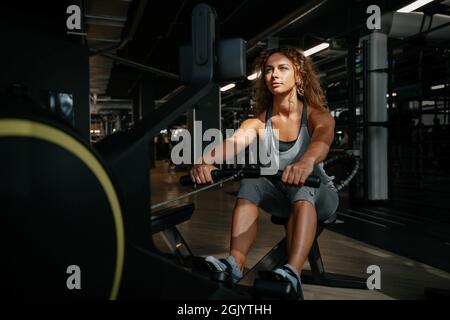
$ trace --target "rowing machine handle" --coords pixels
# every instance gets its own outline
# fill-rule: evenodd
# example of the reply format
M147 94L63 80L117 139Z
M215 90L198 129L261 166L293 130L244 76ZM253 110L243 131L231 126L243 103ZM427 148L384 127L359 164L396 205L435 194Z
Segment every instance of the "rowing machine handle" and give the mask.
M230 172L233 170L212 170L211 175L214 181L226 178L231 176ZM306 180L304 186L315 188L319 188L321 181L319 177L315 176L309 176ZM194 185L189 174L184 176L180 177L180 184L184 186ZM283 173L282 169L275 174L276 175L272 175L262 176L271 179L280 180ZM251 178L257 178L262 175L252 175Z

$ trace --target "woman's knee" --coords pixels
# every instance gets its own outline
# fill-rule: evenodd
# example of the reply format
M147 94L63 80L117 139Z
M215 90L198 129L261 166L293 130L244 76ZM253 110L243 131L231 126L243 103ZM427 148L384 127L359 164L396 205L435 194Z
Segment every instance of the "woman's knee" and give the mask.
M329 189L324 189L321 193L317 203L318 203L318 219L322 221L327 219L335 213L338 207L339 203L339 197L336 191Z
M259 213L259 208L257 204L252 201L245 198L237 198L235 204L233 212L235 214L243 212L250 214L252 213L257 214Z
M315 213L315 204L307 200L298 200L294 202L292 206L292 211L295 213L299 213L303 212L307 210L313 210Z
M235 204L236 208L238 206L250 206L257 207L257 204L250 200L245 198L237 198Z

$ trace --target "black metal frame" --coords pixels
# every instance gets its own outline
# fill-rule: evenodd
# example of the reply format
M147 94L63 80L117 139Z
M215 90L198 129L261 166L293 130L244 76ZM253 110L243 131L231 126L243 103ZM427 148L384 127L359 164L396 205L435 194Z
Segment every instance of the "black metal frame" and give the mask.
M151 226L152 234L160 233L167 246L176 257L180 264L185 265L193 258L193 253L179 231L176 226L190 219L196 206L192 203L176 207L171 207L155 212L151 219Z
M318 243L318 239L323 230L326 226L334 224L336 216L319 224L314 241L308 256L311 271L306 270L302 272L301 278L303 283L333 287L360 289L367 289L367 279L365 278L326 272L323 262ZM283 238L280 242L269 251L254 267L247 272L239 283L241 285L252 285L260 271L270 270L287 263L286 238ZM287 219L272 218L272 222L276 224L283 224L286 229Z

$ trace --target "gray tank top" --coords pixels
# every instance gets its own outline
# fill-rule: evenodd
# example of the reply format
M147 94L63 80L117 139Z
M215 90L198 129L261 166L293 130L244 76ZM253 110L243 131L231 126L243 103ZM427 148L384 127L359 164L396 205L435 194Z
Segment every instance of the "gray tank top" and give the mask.
M276 162L275 164L278 170L283 170L286 166L299 160L305 152L311 141L311 135L310 135L307 123L307 104L305 99L303 99L303 109L301 117L301 127L297 139L293 142L288 142L291 147L284 151L285 148L279 149L280 142L276 137L272 127L272 106L269 107L266 112L266 118L264 135L263 140L266 149L270 152L274 152L275 156L271 155L272 161ZM320 177L323 184L328 184L332 183L334 177L331 177L327 175L323 167L323 162L314 165L314 169L312 174Z

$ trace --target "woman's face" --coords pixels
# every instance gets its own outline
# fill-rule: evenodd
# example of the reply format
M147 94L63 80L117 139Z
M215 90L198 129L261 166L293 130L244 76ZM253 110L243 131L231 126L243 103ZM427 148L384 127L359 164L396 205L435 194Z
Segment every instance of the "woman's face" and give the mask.
M265 67L263 71L265 78L265 82L268 88L273 95L283 95L291 92L296 85L296 76L294 66L290 59L281 53L273 53L267 60Z

